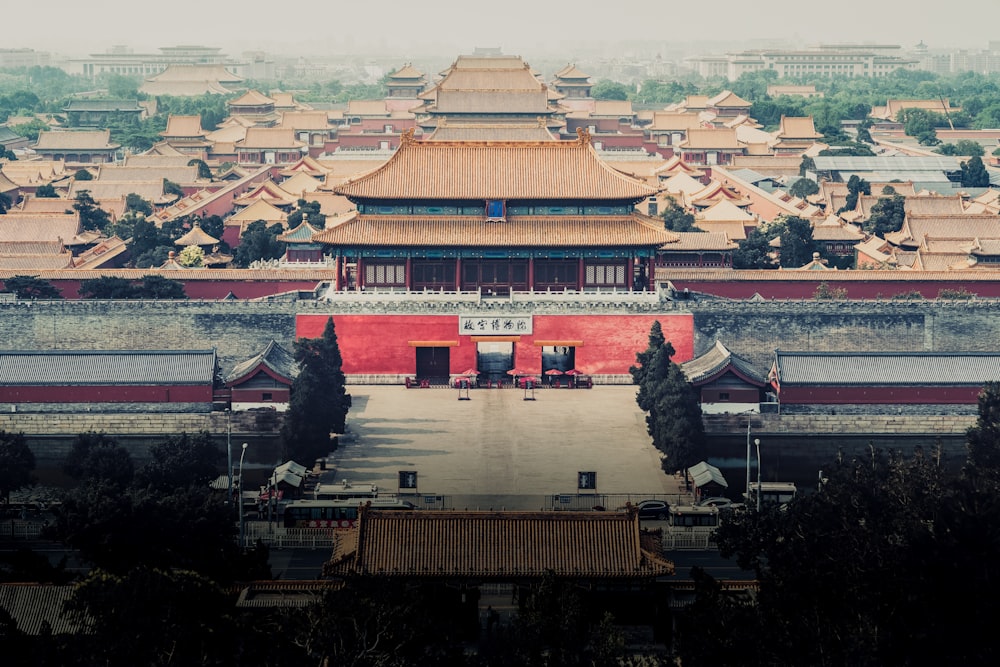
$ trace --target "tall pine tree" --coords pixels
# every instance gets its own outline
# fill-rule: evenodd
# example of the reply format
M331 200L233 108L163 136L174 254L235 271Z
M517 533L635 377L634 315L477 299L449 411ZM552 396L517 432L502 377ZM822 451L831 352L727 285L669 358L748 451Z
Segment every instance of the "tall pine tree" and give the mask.
M321 337L316 339L303 339L295 343L294 356L300 372L293 382L289 407L282 433L286 457L290 459L298 458L308 462L327 454L332 449L331 434L345 432L347 414L351 406L351 396L346 391L346 382L342 367L342 359L332 316L328 321Z
M635 400L640 408L647 412L646 422L653 444L664 456L662 463L664 471L684 470L686 475L686 469L703 458L706 443L700 405L697 393L687 381L678 364L672 361L675 351L670 342L665 341L660 323L656 320L651 328L647 350L636 354L637 365L630 368L634 383L640 387Z

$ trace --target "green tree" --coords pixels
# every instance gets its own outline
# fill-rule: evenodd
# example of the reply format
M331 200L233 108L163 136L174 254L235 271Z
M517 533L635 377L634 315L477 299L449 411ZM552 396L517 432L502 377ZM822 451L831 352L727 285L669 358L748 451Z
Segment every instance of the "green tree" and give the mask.
M789 192L792 196L804 199L809 196L817 194L819 191L819 186L815 181L805 178L801 178L792 183L789 189Z
M71 206L78 212L83 229L88 230L104 231L106 227L110 224L110 217L106 211L100 208L90 194L89 190L80 190L75 198L74 204Z
M55 189L51 184L43 184L36 188L35 194L37 198L58 198L58 194Z
M276 223L268 227L264 221L258 220L248 226L241 237L239 246L237 246L234 261L236 265L242 268L247 268L253 261L262 260L277 259L283 256L285 247L284 243L277 241L277 236L284 231L282 224Z
M68 613L80 621L87 621L91 634L87 638L88 660L93 664L113 666L184 664L188 665L229 664L232 658L234 627L231 602L216 583L193 571L152 568L141 565L124 573L114 573L94 569L76 588L67 604Z
M221 455L219 446L214 442L210 433L203 431L196 434L183 433L170 437L150 449L151 461L138 472L139 482L162 492L170 492L178 488L206 485L215 477Z
M200 246L194 245L190 245L183 248L181 252L177 256L176 260L181 266L190 267L201 267L204 262L205 252Z
M147 299L186 299L187 297L183 283L179 281L166 278L160 275L145 275L139 284L134 286L134 298Z
M153 211L153 207L151 203L136 193L130 193L126 195L126 210L142 214L146 216L152 215Z
M202 159L193 159L188 162L188 166L196 165L198 169L198 178L212 180L213 176L212 172L208 165Z
M856 175L852 175L849 179L847 184L848 194L843 207L836 212L839 213L846 211L852 211L856 209L858 199L861 194L870 195L871 191L870 183Z
M636 400L640 408L647 413L646 420L648 432L652 438L653 444L663 455L663 469L668 472L684 469L686 478L687 468L703 458L706 443L700 403L697 393L687 381L679 366L671 360L676 352L669 342L659 343L662 338L662 330L656 321L651 329L648 348L636 355L638 365L630 368L633 380L639 387Z
M298 199L296 210L289 214L287 221L289 228L293 228L299 225L304 218L313 227L319 229L324 229L326 222L326 215L322 213L320 204L316 201L308 202L304 199Z
M294 355L300 371L292 383L289 407L282 430L284 447L288 458L301 458L309 462L331 451L331 433L345 433L347 415L351 405L351 396L346 391L346 383L334 324L332 316L328 321L320 339L302 339L295 342Z
M863 223L863 229L868 233L884 238L886 233L899 231L905 219L905 197L896 194L891 197L883 197L872 206L869 219Z
M47 131L51 128L44 122L36 118L26 123L15 125L10 128L14 133L27 138L33 142L37 142L40 131Z
M700 232L705 230L695 227L695 216L679 205L674 198L668 197L665 207L660 217L663 218L665 229L676 232Z
M976 156L982 156L986 153L984 147L978 142L966 139L962 139L955 144L941 144L935 151L945 155Z
M629 88L621 83L605 79L596 82L591 89L591 95L594 99L603 100L619 100L623 101L629 99Z
M978 156L974 156L967 161L961 163L961 185L964 187L988 187L990 184L990 176L983 163L982 159Z
M0 193L0 215L6 214L12 205L12 201L10 196L5 193Z
M17 298L22 299L63 299L61 291L54 286L49 281L33 276L18 275L7 279L4 282L6 289L16 294Z
M968 456L964 473L968 477L977 477L984 474L995 475L1000 471L1000 382L987 382L978 396L978 417L975 425L969 428L966 434L968 445Z
M807 220L796 216L784 217L781 234L780 265L787 268L801 267L813 260L813 252L816 252L816 245L813 239L811 223Z
M925 109L915 108L908 108L900 111L897 115L897 120L903 123L905 134L917 138L921 144L932 145L940 142L936 136L936 128L946 126L946 120L943 115Z
M63 470L69 476L79 481L100 481L120 490L126 489L132 482L135 471L134 464L128 450L123 447L113 438L104 433L91 432L80 433L74 441L70 452L63 464Z
M180 197L184 196L184 192L180 185L168 179L164 178L163 181L163 192L166 194L171 194Z
M86 299L129 299L136 298L136 290L132 282L124 278L109 276L103 276L98 278L82 280L78 292L80 297Z
M772 255L772 249L769 244L770 239L764 232L755 227L747 235L746 239L738 243L738 247L733 253L733 267L737 269L758 269L773 268L774 262Z
M10 493L31 484L34 480L33 473L36 464L35 457L27 443L23 433L10 433L0 429L0 496L5 504L9 503Z
M76 170L74 174L74 180L79 181L92 181L94 177L88 169L84 168L81 168Z

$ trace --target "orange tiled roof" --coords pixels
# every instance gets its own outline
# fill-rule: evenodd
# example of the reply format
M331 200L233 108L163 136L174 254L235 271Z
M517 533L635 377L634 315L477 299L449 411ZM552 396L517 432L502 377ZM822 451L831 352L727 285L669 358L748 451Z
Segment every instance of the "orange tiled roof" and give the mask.
M253 149L277 149L281 148L292 149L300 149L304 147L304 143L295 139L295 130L287 128L272 128L252 127L247 128L245 138L236 142L238 148Z
M824 136L815 130L814 122L812 116L798 117L791 117L782 115L779 130L776 136L781 139L818 139Z
M548 573L579 578L622 579L650 578L674 574L673 563L642 549L638 519L634 513L558 512L476 512L434 511L407 512L391 511L368 512L363 509L353 553L339 553L340 569L366 575L440 577L473 575L486 578L539 577Z
M230 107L237 106L252 106L273 105L275 100L263 94L256 90L250 90L235 100L231 100L227 103Z
M11 212L5 215L0 216L0 242L18 241L23 242L52 241L60 240L66 244L80 232L80 224L78 215L75 211L71 214L22 214Z
M110 130L94 130L92 131L43 131L39 133L38 139L34 147L36 151L79 150L107 150L119 148L119 144L110 141Z
M599 159L584 132L580 139L570 142L424 142L412 140L412 135L405 135L401 146L381 168L335 188L335 192L352 198L465 199L536 199L637 200L655 193L655 189L616 171Z
M708 106L720 108L750 108L753 104L741 98L733 92L726 90L711 98L707 102Z
M342 222L313 236L313 241L332 245L357 247L390 246L455 247L643 247L656 246L677 241L677 235L664 229L660 220L635 214L626 216L517 216L501 222L470 216L383 216L356 214Z
M700 128L692 128L687 130L686 139L681 142L679 147L687 149L741 149L745 147L738 141L735 129L731 128L714 128L710 129Z
M168 118L167 128L159 135L166 137L205 137L208 133L201 126L201 117L198 115L176 115L170 114Z

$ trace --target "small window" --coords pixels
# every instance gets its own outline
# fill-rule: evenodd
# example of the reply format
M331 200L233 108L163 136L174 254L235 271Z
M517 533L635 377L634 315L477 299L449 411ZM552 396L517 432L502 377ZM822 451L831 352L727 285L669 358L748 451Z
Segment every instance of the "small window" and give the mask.
M722 401L729 401L730 399L730 394L727 392L720 392L719 395L719 400Z
M273 394L270 392L266 392L262 393L262 400L265 401L272 401L273 399Z
M492 219L503 220L505 217L505 200L488 200L486 207L488 219Z

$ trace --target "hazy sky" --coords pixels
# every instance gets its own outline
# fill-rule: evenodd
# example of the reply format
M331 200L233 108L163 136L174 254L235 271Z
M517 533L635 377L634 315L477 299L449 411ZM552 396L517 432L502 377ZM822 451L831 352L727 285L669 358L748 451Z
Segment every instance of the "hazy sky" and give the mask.
M983 49L990 39L1000 39L1000 0L952 0L948 3L913 0L836 0L821 3L802 0L755 3L742 0L581 0L555 3L532 0L387 0L345 2L336 0L245 0L236 3L213 0L169 0L165 2L137 2L133 0L49 0L39 5L21 1L4 8L0 48L25 47L71 55L105 51L113 45L123 43L137 52L156 52L158 47L185 44L221 46L232 56L249 49L301 54L360 52L395 56L468 54L475 46L500 46L504 52L526 57L563 53L567 59L594 47L631 40L663 45L712 41L712 52L723 51L725 41L786 38L807 46L823 42L874 42L912 45L922 40L930 46Z

